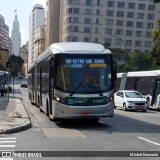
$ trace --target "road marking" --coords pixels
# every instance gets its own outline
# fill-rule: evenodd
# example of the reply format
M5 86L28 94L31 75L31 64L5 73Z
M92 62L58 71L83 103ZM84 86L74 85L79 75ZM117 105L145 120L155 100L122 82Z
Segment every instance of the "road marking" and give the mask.
M15 147L15 145L0 145L0 147Z
M136 137L138 138L148 142L156 145L160 146L160 143L155 142L144 138L142 137Z
M16 143L16 141L0 141L0 143Z
M0 140L10 140L14 139L15 140L17 138L0 138Z

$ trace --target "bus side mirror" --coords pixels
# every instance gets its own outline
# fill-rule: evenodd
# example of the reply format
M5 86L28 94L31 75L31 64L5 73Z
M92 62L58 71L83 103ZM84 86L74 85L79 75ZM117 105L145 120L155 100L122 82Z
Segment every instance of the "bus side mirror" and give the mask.
M113 75L115 82L117 79L117 66L116 61L113 61Z
M55 71L55 67L53 66L55 66L55 62L54 57L51 57L49 61L49 67L50 65L49 70L49 74L51 78L54 78Z

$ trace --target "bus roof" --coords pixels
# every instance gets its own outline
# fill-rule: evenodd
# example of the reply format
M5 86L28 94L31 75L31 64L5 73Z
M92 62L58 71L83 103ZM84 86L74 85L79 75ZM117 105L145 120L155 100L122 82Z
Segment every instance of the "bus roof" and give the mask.
M53 44L50 46L52 50L56 51L58 53L79 53L77 52L82 53L93 53L91 54L99 52L104 53L111 53L110 50L105 49L103 45L95 43L81 42L63 42L61 43L57 43Z
M105 54L111 54L111 51L107 49L105 49L103 45L95 43L83 42L63 42L59 43L55 43L53 44L44 52L37 58L37 62L44 58L47 55L51 53L54 54L60 53L67 54L98 54L96 53Z
M130 72L126 73L127 75L127 77L137 77L150 76L160 76L160 70L153 70L149 71L140 71ZM117 79L118 78L122 77L123 73L118 73L117 75Z

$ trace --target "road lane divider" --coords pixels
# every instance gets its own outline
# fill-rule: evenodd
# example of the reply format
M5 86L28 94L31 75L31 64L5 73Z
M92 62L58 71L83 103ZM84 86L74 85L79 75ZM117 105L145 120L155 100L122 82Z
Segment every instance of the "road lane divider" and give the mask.
M137 138L145 141L151 143L155 145L160 146L160 143L155 142L144 138L142 137L137 137Z

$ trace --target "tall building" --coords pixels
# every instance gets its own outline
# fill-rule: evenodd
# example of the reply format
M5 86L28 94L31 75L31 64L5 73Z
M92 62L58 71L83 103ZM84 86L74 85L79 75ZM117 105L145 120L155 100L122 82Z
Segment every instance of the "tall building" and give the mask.
M21 36L20 29L19 25L18 18L17 14L15 14L15 20L13 22L11 36L11 54L17 56L19 56L19 53L21 45Z
M5 19L1 14L0 17L0 48L4 49L8 49L9 51L9 28L5 23Z
M55 0L47 0L48 7L46 32L48 32L46 39L46 46L48 46L52 43L59 41L62 42L67 41L75 41L94 42L103 44L107 42L113 48L120 48L126 50L127 53L136 52L141 52L148 53L151 49L153 45L153 40L151 35L152 29L158 27L158 20L160 17L160 3L154 4L152 0L135 0L137 1L129 0L60 0L60 2ZM58 32L58 36L54 34ZM52 40L47 42L47 39ZM54 8L60 8L59 10Z
M35 33L37 28L41 26L44 26L45 22L45 11L42 5L38 4L36 4L33 8L31 15L29 17L29 37L28 52L28 63L29 67L28 65L29 68L34 62L36 58L35 47Z

